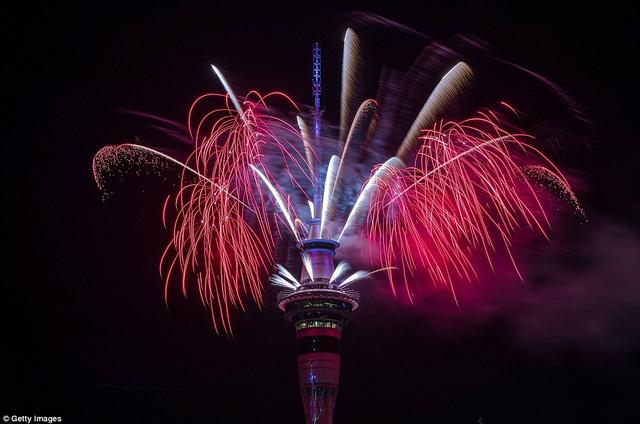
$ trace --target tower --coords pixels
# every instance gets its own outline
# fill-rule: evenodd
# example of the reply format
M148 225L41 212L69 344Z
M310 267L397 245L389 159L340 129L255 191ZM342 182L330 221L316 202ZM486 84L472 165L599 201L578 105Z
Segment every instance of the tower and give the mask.
M329 281L334 271L334 256L339 244L333 240L314 238L308 238L299 243L302 260L308 263L303 269L300 281L302 285L294 291L283 291L278 295L279 306L285 313L285 318L294 324L296 332L298 377L305 415L307 424L332 424L339 383L340 359L340 345L343 327L358 306L359 295L354 290L339 289L337 283ZM319 220L312 220L310 235L317 234Z
M308 236L298 244L303 265L299 285L294 289L286 289L278 294L279 308L284 311L285 319L294 324L297 342L297 364L300 390L307 424L332 424L339 383L340 359L340 347L343 328L353 312L358 306L358 293L345 287L341 288L337 277L333 280L335 268L334 263L335 250L339 247L339 243L333 240L322 238L320 231L321 221L313 217L308 223ZM321 128L320 96L321 92L321 56L319 43L314 43L313 48L312 90L314 98L314 140L318 147ZM317 180L314 189L314 207L318 212L321 196L318 189L319 185Z

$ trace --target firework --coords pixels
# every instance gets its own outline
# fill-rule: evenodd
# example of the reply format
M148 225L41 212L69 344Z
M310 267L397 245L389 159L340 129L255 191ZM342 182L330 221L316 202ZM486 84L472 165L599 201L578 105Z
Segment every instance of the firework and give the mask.
M231 333L231 310L244 308L248 300L262 306L265 278L274 267L274 247L279 240L291 239L300 244L309 239L366 244L371 267L385 271L394 296L400 283L411 299L413 277L424 271L434 283L447 286L455 297L456 282L475 278L474 255L482 255L489 264L501 248L517 268L512 251L512 239L518 229L527 228L546 236L549 226L548 214L531 181L554 188L582 213L576 197L563 173L536 147L534 138L523 131L513 131L490 110L458 123L442 119L452 103L468 90L474 75L469 65L460 61L438 81L403 138L379 140L393 132L376 131L380 99L359 99L358 78L362 70L361 41L352 29L348 29L344 41L341 112L336 148L320 137L319 75L314 74L314 93L317 97L312 134L298 106L282 92L263 95L253 91L239 98L218 68L211 66L226 93L200 95L189 110L187 128L194 147L183 162L149 147L133 144L105 147L94 158L94 173L99 186L104 189L106 176L120 160L132 166L152 165L160 172L169 164L181 166L182 174L177 192L164 204L165 221L172 210L172 238L161 259L161 269L166 281L166 294L172 281L178 281L185 296L192 284L209 310L215 331ZM370 168L369 177L362 180L354 194L354 179L344 177L347 170L367 164L360 160L369 139L377 139L373 147L383 144L395 146L395 154ZM272 284L292 292L319 278L309 255L302 254L303 279L298 280L280 264L270 279ZM332 268L327 283L341 290L372 273L361 270L346 277L347 262ZM277 99L297 115L293 121L269 105ZM320 150L337 149L323 168ZM314 58L319 60L319 47L315 47Z

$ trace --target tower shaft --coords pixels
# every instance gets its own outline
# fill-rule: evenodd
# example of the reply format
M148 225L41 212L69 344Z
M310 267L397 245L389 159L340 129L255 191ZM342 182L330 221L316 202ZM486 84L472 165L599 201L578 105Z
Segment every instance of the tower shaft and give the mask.
M341 328L312 327L297 330L297 361L299 384L304 409L306 424L332 424L338 391L340 367L340 350Z

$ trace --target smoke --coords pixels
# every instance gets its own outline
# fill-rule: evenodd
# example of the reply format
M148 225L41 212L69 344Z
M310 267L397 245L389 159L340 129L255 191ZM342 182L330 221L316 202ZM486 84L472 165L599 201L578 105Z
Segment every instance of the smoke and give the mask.
M520 281L507 263L496 263L494 273L487 269L481 269L479 281L458 284L457 291L459 306L454 303L450 292L423 280L422 289L414 292L414 304L410 306L405 298L396 299L401 305L385 305L384 308L399 309L398 313L405 317L409 313L438 332L449 334L475 332L495 323L503 323L515 341L524 348L545 351L564 348L595 352L624 353L640 347L640 280L640 235L630 227L601 218L594 218L570 238L581 243L553 242L537 239L526 240L520 248L527 248L529 254L519 254L528 261L521 265L525 282ZM380 280L366 288L380 294L374 301L390 297L389 288Z
M629 228L621 225L603 221L595 224L589 239L583 246L575 246L579 268L569 263L547 259L544 266L531 270L532 279L540 283L531 285L528 289L511 301L514 307L509 311L515 336L522 342L528 345L560 346L567 345L599 350L627 350L640 341L640 328L636 325L640 320L640 237Z

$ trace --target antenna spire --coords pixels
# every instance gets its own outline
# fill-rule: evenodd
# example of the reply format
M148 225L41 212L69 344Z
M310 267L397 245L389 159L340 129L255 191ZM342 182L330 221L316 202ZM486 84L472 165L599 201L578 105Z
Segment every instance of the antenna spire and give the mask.
M316 140L320 137L321 122L320 117L321 113L320 108L321 82L321 49L319 43L315 42L313 46L313 59L312 82L312 87L314 99L314 133Z
M314 98L314 110L313 114L314 122L314 144L319 155L321 156L320 149L321 117L320 103L321 87L321 52L320 43L316 42L313 44L312 65L312 91ZM319 192L318 181L316 180L314 185L314 193L313 197L314 207L314 216L320 216L320 206L321 196ZM316 178L318 178L316 173Z

